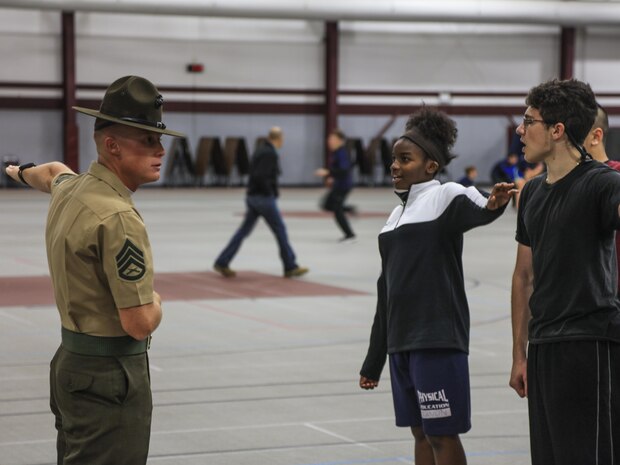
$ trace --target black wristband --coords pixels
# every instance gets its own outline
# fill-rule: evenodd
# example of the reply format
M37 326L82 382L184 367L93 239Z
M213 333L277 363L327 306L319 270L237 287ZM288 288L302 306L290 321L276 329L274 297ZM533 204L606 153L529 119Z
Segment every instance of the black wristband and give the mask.
M18 176L22 183L26 185L30 186L28 182L26 182L22 174L23 171L29 168L36 167L36 164L31 162L32 163L29 163L23 164L19 166Z

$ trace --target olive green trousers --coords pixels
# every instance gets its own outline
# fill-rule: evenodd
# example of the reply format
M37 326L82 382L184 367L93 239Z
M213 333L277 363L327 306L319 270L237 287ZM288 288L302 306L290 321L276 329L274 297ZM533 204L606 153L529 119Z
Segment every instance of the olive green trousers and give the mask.
M152 402L147 352L137 355L106 357L81 355L70 352L60 346L51 362L50 379L51 394L50 399L51 409L55 416L55 426L57 430L57 465L144 465L147 460L150 436Z

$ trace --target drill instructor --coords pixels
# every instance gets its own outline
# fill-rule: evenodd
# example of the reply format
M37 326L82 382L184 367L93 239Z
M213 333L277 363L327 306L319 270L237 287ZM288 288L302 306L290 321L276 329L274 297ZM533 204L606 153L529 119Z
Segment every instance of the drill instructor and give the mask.
M78 175L62 163L54 162L38 166L31 163L6 168L7 174L13 178L51 195L46 231L46 244L49 266L62 327L62 343L52 360L50 373L51 405L57 431L57 464L62 465L137 465L146 463L150 436L152 405L147 351L151 335L159 325L162 314L160 296L153 290L153 266L149 241L143 220L135 208L130 196L141 184L159 180L164 149L160 139L162 134L183 136L169 129L161 122L163 99L153 84L140 76L125 76L108 86L99 110L73 107L78 111L95 117L94 134L98 157L86 173Z

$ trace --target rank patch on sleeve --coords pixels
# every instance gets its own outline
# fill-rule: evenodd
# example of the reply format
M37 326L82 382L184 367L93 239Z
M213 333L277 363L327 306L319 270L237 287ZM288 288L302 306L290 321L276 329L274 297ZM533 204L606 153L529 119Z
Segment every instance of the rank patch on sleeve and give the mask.
M144 258L144 253L133 243L127 238L120 252L116 256L117 271L120 278L129 281L136 281L143 277L146 271L146 266Z
M67 180L75 176L77 176L73 173L65 173L58 175L53 182L54 187L58 186L58 185Z

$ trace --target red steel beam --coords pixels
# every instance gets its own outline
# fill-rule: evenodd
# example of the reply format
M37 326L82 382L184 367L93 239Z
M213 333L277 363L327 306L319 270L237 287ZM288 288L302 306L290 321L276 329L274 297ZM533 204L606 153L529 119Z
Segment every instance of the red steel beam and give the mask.
M325 24L325 111L325 139L329 133L337 127L338 113L338 105L337 101L338 95L338 63L339 47L338 24L336 21L327 21ZM329 163L329 151L326 140L325 141L325 154L324 158L326 167Z
M75 111L71 108L76 104L75 39L75 25L74 12L62 12L62 70L63 80L62 84L63 94L62 102L63 120L64 163L78 173L79 170L78 133Z
M573 77L574 71L575 49L576 35L574 27L564 27L561 29L560 50L560 79L569 79Z

